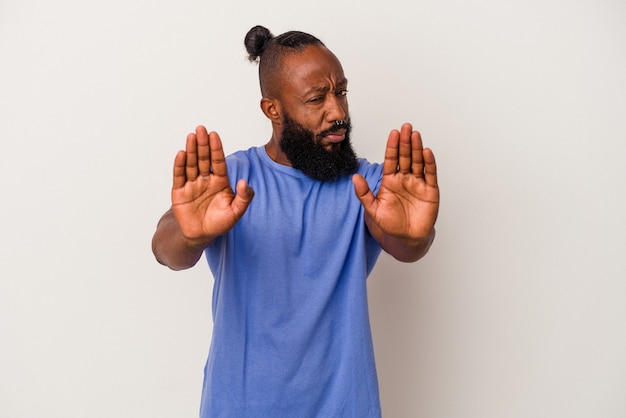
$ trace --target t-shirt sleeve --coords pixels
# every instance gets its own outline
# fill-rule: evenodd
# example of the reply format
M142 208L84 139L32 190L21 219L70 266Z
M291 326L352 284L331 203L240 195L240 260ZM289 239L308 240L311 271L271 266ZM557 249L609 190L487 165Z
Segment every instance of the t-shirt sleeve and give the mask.
M378 163L371 163L364 159L360 159L359 162L358 173L362 175L366 180L372 192L376 195L379 191L382 179L382 173L383 165Z

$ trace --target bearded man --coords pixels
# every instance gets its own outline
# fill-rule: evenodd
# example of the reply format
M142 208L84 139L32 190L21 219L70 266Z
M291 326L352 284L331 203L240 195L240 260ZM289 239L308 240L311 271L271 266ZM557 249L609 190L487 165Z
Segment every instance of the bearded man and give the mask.
M294 30L275 37L266 28L256 25L244 38L250 60L259 63L262 111L272 123L272 135L266 145L236 152L226 158L218 134L200 126L187 137L186 148L175 156L171 207L160 220L153 238L153 251L158 262L176 270L193 267L204 253L215 280L213 294L213 334L205 372L200 417L381 417L381 412L367 304L366 281L382 249L402 262L414 262L426 254L434 238L439 201L435 159L431 150L423 148L420 134L407 123L390 133L382 165L357 158L350 143L351 126L347 98L348 83L339 60L317 37Z

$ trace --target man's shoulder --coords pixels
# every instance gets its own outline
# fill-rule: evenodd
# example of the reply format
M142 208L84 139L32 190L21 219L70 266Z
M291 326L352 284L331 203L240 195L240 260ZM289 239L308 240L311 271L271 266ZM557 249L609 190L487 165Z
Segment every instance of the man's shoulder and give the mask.
M370 176L382 176L382 164L368 161L367 159L363 158L358 158L358 165L357 172L367 178Z
M242 150L238 150L228 155L226 158L227 161L239 161L244 162L253 160L258 158L258 147L252 147Z
M258 151L259 147L251 147L251 148L236 151L228 155L226 158L227 165L229 169L238 170L244 169L245 170L260 163L260 157Z

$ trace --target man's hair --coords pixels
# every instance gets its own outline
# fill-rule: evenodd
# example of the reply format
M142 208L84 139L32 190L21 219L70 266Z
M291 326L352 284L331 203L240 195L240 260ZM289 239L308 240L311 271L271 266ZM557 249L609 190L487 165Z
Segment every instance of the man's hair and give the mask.
M259 77L261 92L264 97L276 96L277 92L276 77L279 73L282 58L287 55L297 53L309 46L316 45L325 46L322 42L314 36L300 31L289 31L275 37L268 29L262 26L255 26L249 30L245 37L244 42L250 62L258 62L259 66Z

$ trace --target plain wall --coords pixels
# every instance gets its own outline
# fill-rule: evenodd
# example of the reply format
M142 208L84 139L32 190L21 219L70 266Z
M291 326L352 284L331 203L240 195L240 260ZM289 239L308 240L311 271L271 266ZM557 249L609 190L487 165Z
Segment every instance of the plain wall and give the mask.
M511 1L477 0L342 2L147 0L71 1L1 0L0 5L0 278L0 417L184 418L197 416L204 364L210 343L212 278L204 261L186 272L172 272L154 262L149 243L158 218L168 208L172 161L188 133L201 123L221 134L227 152L267 142L271 126L260 112L257 67L246 60L242 39L250 27L261 23L277 34L296 28L316 34L338 55L348 76L355 145L360 155L381 162L387 133L407 121L413 123L437 157L442 198L435 245L423 261L404 265L383 254L369 281L370 307L384 416L415 418L623 418L626 414L626 221L626 167L626 4L622 1Z

